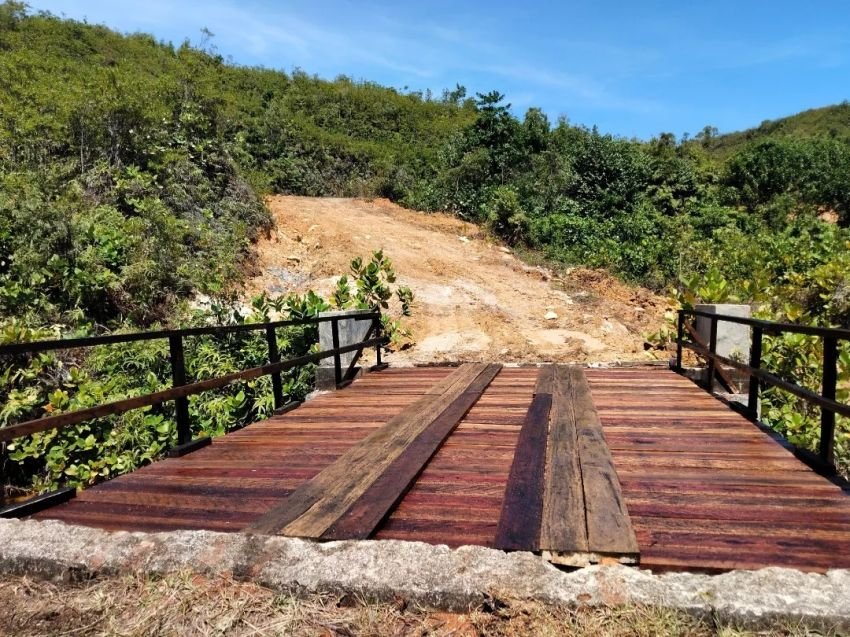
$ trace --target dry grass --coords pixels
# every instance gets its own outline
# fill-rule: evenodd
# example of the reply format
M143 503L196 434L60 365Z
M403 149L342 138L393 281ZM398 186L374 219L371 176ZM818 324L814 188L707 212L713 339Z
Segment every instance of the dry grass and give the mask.
M640 607L571 610L527 602L499 603L497 608L482 607L468 614L443 613L410 606L400 599L393 603L370 603L365 600L320 596L298 599L280 595L259 586L223 578L208 579L187 573L160 579L132 577L105 579L78 585L58 585L22 578L6 578L0 582L0 634L9 635L226 635L418 636L452 636L501 635L508 637L562 635L599 636L667 635L698 636L721 635L729 637L747 634L725 626L716 626L670 610ZM803 635L805 630L782 628L761 635Z

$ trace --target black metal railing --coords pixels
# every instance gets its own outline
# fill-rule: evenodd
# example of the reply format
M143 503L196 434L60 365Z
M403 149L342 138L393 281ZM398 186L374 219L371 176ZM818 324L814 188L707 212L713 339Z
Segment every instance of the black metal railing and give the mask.
M93 347L99 345L168 339L173 386L169 389L53 416L49 416L0 428L0 443L26 435L79 423L91 419L122 413L137 408L175 400L178 437L178 446L190 443L191 432L188 410L188 396L219 388L240 380L244 381L267 375L272 375L274 403L276 409L283 407L281 372L333 356L337 384L341 384L351 372L354 360L344 374L341 368L341 354L359 352L374 345L380 365L380 347L388 343L388 338L380 336L380 312L271 322L155 331L71 339L40 341L0 346L0 357L51 351ZM183 340L187 337L218 334L265 330L269 354L269 364L194 383L187 383L183 346ZM281 361L277 344L276 328L317 324L331 322L334 348L332 349ZM340 320L371 321L370 328L362 342L339 347L338 324Z
M381 314L376 312L225 326L215 326L109 335L93 337L27 342L0 346L0 358L49 351L67 350L112 344L168 339L172 378L172 388L86 408L9 425L0 429L0 444L20 437L76 424L89 420L122 413L139 408L174 401L177 430L177 444L168 455L180 456L208 443L212 440L206 436L192 440L188 396L223 387L233 382L250 380L267 375L271 375L274 406L276 410L285 409L281 376L282 372L333 357L334 363L334 376L338 387L348 382L358 359L365 348L375 347L378 366L381 366L381 347L389 343L389 338L381 335ZM217 335L264 330L268 347L268 364L197 382L187 382L183 344L185 338L206 335ZM280 359L276 332L278 328L317 324L331 322L333 348L285 360ZM370 327L360 342L339 346L339 321L370 321ZM47 503L43 502L44 496L32 504L42 507L70 496L66 489ZM356 353L349 366L342 370L341 355L352 352ZM25 504L23 510L27 512L32 505Z
M712 392L716 380L729 384L718 376L724 372L718 365L725 365L747 374L750 379L747 404L747 415L755 421L759 420L758 408L760 392L763 385L782 389L820 408L820 434L817 456L813 457L805 450L797 450L800 457L819 469L834 473L835 469L834 447L836 414L850 417L850 405L835 401L838 377L838 341L850 341L850 330L799 325L692 310L680 310L678 316L676 369L681 372L683 348L688 348L707 359L706 388ZM784 333L802 334L818 337L823 344L821 389L819 393L783 379L762 368L762 348L764 335L780 335ZM717 354L717 330L719 321L745 325L751 327L751 344L748 364ZM701 317L710 321L709 337L707 344L699 338L693 326L688 323L688 318ZM691 340L684 339L686 330L691 334Z

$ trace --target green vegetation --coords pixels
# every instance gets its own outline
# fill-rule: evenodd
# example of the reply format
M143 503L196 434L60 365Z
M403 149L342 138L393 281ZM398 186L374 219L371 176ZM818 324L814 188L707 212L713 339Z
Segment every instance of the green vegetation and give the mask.
M63 352L47 352L10 362L0 377L0 427L15 422L90 407L120 399L160 391L172 386L168 341L158 340L97 346L83 358L70 358ZM81 487L127 472L158 458L178 441L173 401L14 440L5 447L8 455L6 489L45 491L65 484ZM230 307L217 306L193 313L192 325L268 322L273 312L300 319L330 309L382 309L385 332L397 343L406 336L400 320L409 314L414 295L407 287L397 286L392 262L379 251L367 262L358 257L351 262L351 278L343 276L329 302L312 293L273 298L263 295L253 300L252 313L245 318ZM188 397L193 437L221 435L272 414L274 408L270 375ZM268 347L263 330L184 338L188 378L202 381L268 363ZM282 360L318 351L318 326L310 325L277 329L277 340ZM308 365L283 373L283 392L287 401L302 401L312 386L316 366ZM50 338L50 332L10 325L0 337L0 344Z
M97 326L115 327L127 321L142 326L179 317L178 304L198 292L218 296L239 282L250 253L250 241L270 226L270 219L257 194L270 190L321 195L391 192L402 168L428 159L444 138L472 115L471 109L341 79L329 84L307 76L228 66L220 57L188 46L163 45L144 35L122 36L108 29L42 15L26 17L19 3L0 4L0 261L0 315L19 317L30 325L62 324L90 331Z
M850 137L850 103L845 101L840 104L807 110L797 114L775 120L766 120L757 127L739 132L720 135L710 127L704 132L708 137L707 145L712 154L722 158L727 157L752 142L785 138L808 139L825 137L847 141Z
M262 198L265 193L380 196L423 210L447 210L487 226L493 234L563 263L605 267L630 280L654 287L760 303L761 316L827 325L850 325L850 108L845 104L762 125L753 131L721 137L709 126L693 138L679 140L667 132L647 142L619 138L561 120L553 123L537 108L517 118L497 91L469 98L460 86L437 97L339 78L333 80L228 64L213 50L159 43L143 33L125 36L103 27L28 12L21 3L0 3L0 320L5 340L234 319L231 312L199 316L190 310L190 300L203 293L225 308L236 299L252 254L250 242L271 226ZM4 365L2 425L49 410L71 409L112 396L157 388L166 380L164 352L142 346L114 356L96 352L81 362L37 357ZM141 412L115 423L100 423L68 435L54 466L49 456L57 446L31 440L12 450L18 463L48 463L39 486L55 483L60 471L81 484L149 460L171 442L170 414ZM268 407L268 390L259 383L192 404L197 425L210 434L263 415ZM193 346L193 376L224 372L259 359L263 349L249 338L224 344L200 341ZM811 347L777 341L767 345L766 359L791 380L817 385L817 356ZM798 443L812 445L817 420L790 398L766 396L767 418ZM325 301L315 298L274 302L285 312L315 312ZM91 446L112 446L115 460L108 467L86 459ZM311 345L309 334L291 334L293 353ZM341 305L355 295L343 282L335 297ZM848 457L847 423L839 433L839 450ZM843 353L841 387L847 387L850 364ZM375 283L374 273L357 268L354 277Z

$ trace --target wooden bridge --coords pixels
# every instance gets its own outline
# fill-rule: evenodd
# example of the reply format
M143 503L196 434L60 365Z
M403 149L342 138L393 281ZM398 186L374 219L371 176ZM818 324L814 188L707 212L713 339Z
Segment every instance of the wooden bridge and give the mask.
M488 365L387 369L358 379L345 389L318 397L292 411L213 440L211 445L179 458L169 458L81 492L74 500L47 509L34 516L115 530L150 531L197 529L274 533L325 540L348 538L402 539L457 546L468 544L539 551L554 562L576 565L614 560L656 569L718 570L780 566L816 571L850 566L850 498L836 485L816 473L755 424L673 371L649 368L587 369L559 366L513 368Z

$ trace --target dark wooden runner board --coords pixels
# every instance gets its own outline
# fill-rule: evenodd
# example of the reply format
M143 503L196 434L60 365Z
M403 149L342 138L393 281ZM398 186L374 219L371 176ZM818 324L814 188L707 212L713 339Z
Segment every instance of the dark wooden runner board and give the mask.
M535 551L539 550L540 531L543 507L543 488L547 442L552 394L542 391L551 388L552 366L543 366L539 373L536 391L528 410L518 439L510 471L494 544L498 549Z
M311 480L300 486L280 503L246 528L247 532L318 538L347 511L374 482L438 415L447 409L473 382L488 366L484 364L465 364L440 381L425 395L393 418L388 423L353 447Z
M487 366L460 396L432 421L430 425L412 442L404 450L346 512L320 536L322 540L363 539L369 538L387 515L404 496L433 456L479 398L501 369L501 365L492 364Z
M560 554L559 558L569 560L565 553L575 554L578 561L582 561L581 555L588 553L588 543L584 493L575 414L572 397L573 388L571 368L559 364L556 369L547 454L540 545L541 550Z
M574 413L586 513L588 551L601 556L616 557L625 561L637 561L639 554L638 546L623 496L621 487L593 400L584 370L574 366L570 371L571 396Z
M557 381L557 371L562 366L550 365L545 365L540 367L537 378L534 391L534 395L541 394L547 394L554 395Z
M555 562L578 566L611 558L627 562L636 562L639 552L620 486L583 369L578 367L548 365L540 369L533 399L517 443L496 535L495 547L505 550L543 551L545 556Z

